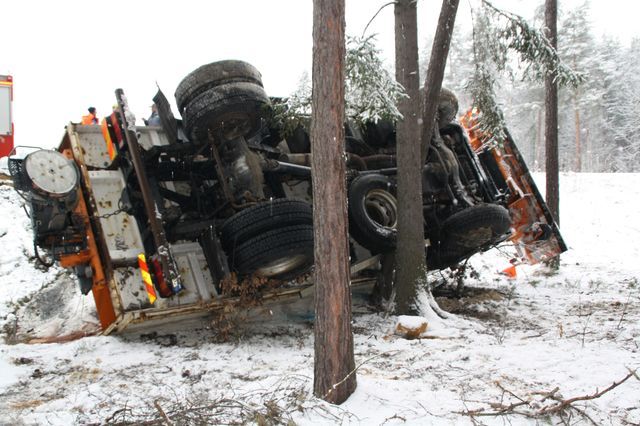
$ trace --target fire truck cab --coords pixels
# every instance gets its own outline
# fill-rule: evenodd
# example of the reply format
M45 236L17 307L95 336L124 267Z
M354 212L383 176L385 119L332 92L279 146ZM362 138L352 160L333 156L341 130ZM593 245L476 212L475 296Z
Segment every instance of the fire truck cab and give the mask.
M13 78L9 75L0 75L0 157L8 156L13 148L13 142L14 128L12 118L13 83Z

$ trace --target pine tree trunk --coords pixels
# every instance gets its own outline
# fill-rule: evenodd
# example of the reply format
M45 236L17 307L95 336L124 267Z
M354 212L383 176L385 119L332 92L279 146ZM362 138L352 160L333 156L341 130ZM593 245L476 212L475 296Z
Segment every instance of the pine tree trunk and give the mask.
M582 172L582 160L581 137L581 127L580 118L579 103L580 93L577 88L574 93L573 100L574 111L575 145L576 155L575 172ZM577 64L576 57L574 54L572 62L574 69L578 69Z
M312 182L314 202L315 288L315 320L314 395L336 405L344 402L356 388L355 367L351 326L351 305L347 219L344 149L344 64L345 52L344 29L344 0L314 0L313 43L311 144L312 148Z
M579 109L576 104L574 108L575 126L575 138L576 160L576 172L582 172L582 157L581 138L581 134L580 127L581 129L580 118L580 113Z
M441 88L452 35L458 6L460 0L443 0L440 14L433 43L424 89L423 108L422 112L423 122L423 126L421 139L422 157L421 155L423 165L425 162L434 128L439 96Z
M590 131L587 127L583 140L583 144L585 148L584 152L586 153L586 167L585 172L593 172L593 153L592 149L590 135Z
M395 17L396 80L404 87L409 97L398 102L398 108L404 119L398 122L396 130L398 179L398 234L396 254L396 313L401 314L411 314L416 312L415 302L417 285L424 279L426 271L422 202L422 172L420 134L420 95L418 65L417 8L415 0L397 0L394 7Z
M537 129L535 141L534 154L534 160L533 162L535 171L541 170L542 158L542 145L543 135L542 137L544 127L543 126L543 112L541 107L538 111L537 122Z
M558 95L557 84L553 74L548 74L545 79L545 137L546 159L546 201L550 211L559 225L559 173L558 150ZM545 0L545 17L546 35L553 47L557 50L557 0ZM557 269L559 265L559 256L549 262L550 266Z

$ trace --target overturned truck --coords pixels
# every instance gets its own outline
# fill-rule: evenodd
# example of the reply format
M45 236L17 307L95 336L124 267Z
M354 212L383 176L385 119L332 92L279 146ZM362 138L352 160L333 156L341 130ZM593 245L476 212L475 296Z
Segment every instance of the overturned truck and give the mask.
M11 155L9 165L15 189L28 201L37 256L45 263L56 261L63 267L73 268L83 294L93 293L103 333L207 313L231 303L242 303L243 285L259 292L262 300L298 297L312 285L310 270L313 266L313 218L309 137L303 125L286 134L270 116L273 104L282 101L266 95L258 69L242 61L221 61L201 66L183 79L174 96L182 119L176 119L161 91L153 99L158 107L161 126L137 126L122 89L115 91L119 107L98 126L69 125L57 150L36 150L25 156ZM444 269L508 239L516 245L521 260L534 263L551 258L567 248L516 147L509 135L503 144L494 144L478 130L472 112L456 123L457 101L450 93L441 100L438 125L423 170L423 199L425 254L430 270ZM397 224L395 134L392 123L381 122L359 125L346 121L345 136L352 285L373 282L380 273L380 254L395 249Z

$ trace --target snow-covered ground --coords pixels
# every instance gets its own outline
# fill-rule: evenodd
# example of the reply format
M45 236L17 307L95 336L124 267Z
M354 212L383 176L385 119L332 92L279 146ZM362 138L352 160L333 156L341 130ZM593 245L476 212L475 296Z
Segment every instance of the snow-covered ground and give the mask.
M0 185L0 325L4 341L0 346L0 424L126 424L130 423L167 424L255 423L260 424L512 424L560 423L640 424L640 380L635 376L598 398L572 403L577 409L560 410L535 419L515 412L534 415L555 403L553 398L565 399L596 394L640 367L640 226L638 222L640 174L573 174L561 176L561 228L570 250L562 256L560 272L555 274L542 266L520 266L515 281L497 273L508 266L508 248L475 256L471 263L480 276L466 280L470 290L464 299L440 299L441 306L457 314L431 326L430 338L406 340L392 333L398 318L375 312L361 304L355 305L353 324L358 388L342 406L333 406L313 397L313 332L310 323L300 319L231 324L228 341L221 344L213 326L198 324L120 336L87 337L67 343L45 344L18 343L24 335L48 335L95 330L97 322L91 298L80 296L76 282L61 269L40 270L34 266L29 222L14 191ZM503 409L504 415L482 416Z

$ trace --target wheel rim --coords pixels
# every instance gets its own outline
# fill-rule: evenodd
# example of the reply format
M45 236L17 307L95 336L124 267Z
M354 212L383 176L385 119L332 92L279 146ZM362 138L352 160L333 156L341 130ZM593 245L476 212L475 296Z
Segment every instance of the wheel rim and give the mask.
M394 196L387 191L380 189L375 189L368 192L364 200L365 210L370 219L378 225L384 228L395 229L397 226L397 202Z
M256 270L257 274L267 277L273 277L293 270L308 263L309 256L302 254L297 254L299 255L286 256L275 260L267 264Z

